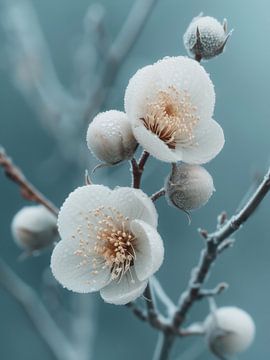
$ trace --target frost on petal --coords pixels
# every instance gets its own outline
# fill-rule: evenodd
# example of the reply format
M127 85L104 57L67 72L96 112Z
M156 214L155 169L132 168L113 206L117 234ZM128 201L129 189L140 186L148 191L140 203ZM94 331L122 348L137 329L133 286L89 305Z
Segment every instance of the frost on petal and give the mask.
M134 265L137 277L141 281L145 280L155 273L159 268L163 262L164 254L164 249L162 240L158 232L152 227L147 224L143 221L138 220L134 220L131 224L131 229L137 240L136 249L136 261Z
M56 246L52 254L51 261L51 267L53 275L62 286L72 291L80 293L85 293L97 291L105 286L110 278L110 273L109 268L93 268L93 263L91 255L86 252L84 254L80 252L81 250L78 242L74 240L61 240Z
M191 146L184 148L179 147L175 150L181 152L183 162L194 164L203 164L208 162L214 158L222 150L225 141L223 131L220 125L216 121L212 120L205 124L199 128L195 135L194 142L193 146Z
M136 299L142 295L147 285L147 281L140 282L137 277L134 270L130 269L132 270L124 275L120 282L116 280L112 281L109 285L101 289L100 293L105 302L110 303L117 305L124 305Z
M111 195L109 199L111 206L117 208L118 211L126 217L128 217L130 221L134 219L141 219L154 227L157 227L157 221L158 217L157 212L154 205L152 201L144 192L140 190L127 187L119 187L114 190Z
M78 225L84 225L88 222L86 218L91 210L93 210L97 208L106 202L106 199L111 195L111 190L107 187L100 185L86 185L78 188L71 193L65 201L60 210L58 218L58 227L60 235L62 239L69 239L78 232ZM87 238L88 232L87 226L81 226L81 231L83 232L83 236Z

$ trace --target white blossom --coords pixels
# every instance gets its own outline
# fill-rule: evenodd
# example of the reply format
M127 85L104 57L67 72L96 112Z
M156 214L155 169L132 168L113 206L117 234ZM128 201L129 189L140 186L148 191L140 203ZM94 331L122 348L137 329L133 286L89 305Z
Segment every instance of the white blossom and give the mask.
M185 33L183 37L185 47L189 54L197 56L204 59L209 59L222 53L228 39L232 32L227 35L227 21L224 19L222 24L213 17L199 15L192 20Z
M255 333L255 326L253 320L250 315L243 310L236 307L221 307L207 317L204 324L206 331L206 338L210 349L218 356L231 356L244 351L250 346L254 339Z
M127 115L123 112L114 110L110 110L97 115L89 125L87 133L87 145L94 155L100 160L108 164L116 164L124 160L131 159L137 146L137 144L132 131L130 122L128 120Z
M212 177L202 166L196 165L191 165L182 163L173 164L171 175L165 180L165 190L166 198L169 204L186 211L197 209L206 204L215 190Z
M36 250L39 250L47 246L52 244L56 240L58 236L57 225L57 220L55 216L41 204L36 206L27 206L22 208L14 217L11 224L11 229L14 239L18 246L24 249L28 252L32 252Z
M224 138L222 128L212 118L215 101L215 94L213 85L208 75L202 66L194 60L184 57L166 57L153 65L147 66L139 70L131 79L126 90L125 99L125 109L128 117L132 124L134 135L143 148L158 159L168 162L182 161L193 164L199 164L208 162L218 154L224 145Z
M56 246L53 252L51 260L51 266L54 276L62 285L70 290L81 293L100 291L102 298L107 302L115 304L125 304L139 297L144 291L150 276L157 271L163 260L164 251L162 240L156 229L157 225L157 213L152 202L141 190L124 187L120 187L113 190L101 185L89 185L78 188L68 196L60 211L58 221L59 232L62 239Z

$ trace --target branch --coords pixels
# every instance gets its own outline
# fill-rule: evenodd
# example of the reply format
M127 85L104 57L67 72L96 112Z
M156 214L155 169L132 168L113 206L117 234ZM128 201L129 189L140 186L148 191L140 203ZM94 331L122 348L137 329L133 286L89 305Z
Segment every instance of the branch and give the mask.
M120 32L115 40L109 48L105 62L103 72L95 86L92 90L92 93L89 104L86 111L85 118L87 122L94 116L106 101L110 90L110 87L113 83L118 73L119 68L123 63L139 37L157 1L158 0L136 0Z
M151 200L154 202L160 198L161 197L165 195L165 190L166 189L162 188L160 190L153 194L152 193Z
M47 208L50 212L57 216L59 211L52 202L51 202L40 192L28 181L22 172L12 161L7 155L4 150L0 146L0 165L4 170L6 176L19 186L21 194L25 199L38 203L42 205Z
M270 168L261 183L247 202L239 212L234 215L214 232L210 234L205 233L206 239L206 248L202 251L200 260L198 266L193 270L189 284L186 291L180 299L178 309L174 316L173 323L175 327L179 328L185 320L187 313L195 302L201 298L201 288L207 277L211 268L217 257L221 252L222 245L225 244L225 248L227 248L227 239L239 229L255 211L270 189Z
M62 332L58 327L34 290L16 275L8 266L4 261L0 259L0 284L22 307L46 344L49 348L57 360L74 360L78 358L72 346Z
M132 179L132 187L135 188L140 188L141 183L141 179L144 169L145 164L150 154L148 152L144 151L143 152L138 162L137 162L135 158L134 157L131 161Z

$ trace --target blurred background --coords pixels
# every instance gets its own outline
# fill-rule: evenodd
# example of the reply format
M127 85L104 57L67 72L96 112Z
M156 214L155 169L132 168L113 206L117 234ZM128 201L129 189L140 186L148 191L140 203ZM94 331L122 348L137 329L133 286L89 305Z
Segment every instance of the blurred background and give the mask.
M223 127L226 139L224 150L207 167L214 179L216 192L206 207L193 213L190 227L184 213L168 207L163 198L156 203L159 213L159 230L165 242L166 255L165 262L158 274L159 279L168 293L176 301L189 279L191 269L197 262L203 242L197 233L197 228L215 229L217 215L225 209L231 215L239 205L257 176L263 174L269 164L270 154L270 79L269 60L270 4L268 0L232 1L160 0L156 1L102 0L97 4L90 0L69 1L65 0L0 0L0 100L1 104L0 129L0 143L36 186L60 207L70 190L84 183L84 170L93 168L97 163L86 149L85 130L90 117L98 111L113 108L123 110L123 96L128 80L138 68L155 61L164 56L186 54L181 37L192 18L201 12L221 20L228 18L229 29L235 29L224 54L203 64L215 84L216 98L215 118ZM255 320L257 328L256 340L251 348L238 358L249 360L269 357L270 241L270 201L269 197L239 233L234 247L222 255L212 272L207 285L215 286L217 282L225 281L230 284L229 289L217 298L218 305L236 305L248 311ZM157 336L157 332L134 317L127 308L104 304L97 294L84 297L82 305L87 307L83 323L88 330L90 353L88 359L151 359ZM0 255L19 276L36 290L50 309L52 315L69 332L68 310L76 316L81 299L61 289L55 289L48 268L50 252L18 262L20 251L13 242L10 231L10 223L15 213L26 203L20 196L17 187L6 179L0 172ZM0 288L0 359L7 360L55 359L53 354L42 340L19 304L7 293ZM204 360L212 358L205 348L203 339L193 338L178 341L173 352L173 359L189 360L193 359ZM143 189L150 194L162 186L169 169L167 165L151 159L144 174ZM94 176L95 182L112 186L130 184L129 165L124 164L111 169L99 169ZM124 38L126 46L129 40L125 26L131 10L137 16L128 24L134 31L145 13L149 13L128 49L119 45ZM208 311L207 301L195 305L187 322L203 320ZM107 60L111 50L124 58L116 65ZM84 328L78 322L74 328L79 341L83 338Z

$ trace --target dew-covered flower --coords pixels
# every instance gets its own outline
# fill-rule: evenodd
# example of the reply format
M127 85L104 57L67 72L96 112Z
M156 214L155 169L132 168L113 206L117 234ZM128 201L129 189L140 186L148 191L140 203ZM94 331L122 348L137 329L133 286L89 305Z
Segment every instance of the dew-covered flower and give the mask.
M208 75L202 66L194 60L180 56L165 58L152 65L147 66L139 70L131 79L126 90L125 99L125 109L128 117L132 124L134 135L143 148L158 159L168 162L182 161L193 164L199 164L208 162L218 154L224 145L224 138L222 128L212 118L215 101L215 94L213 85Z
M165 192L166 198L169 204L185 211L195 210L206 204L215 190L212 177L203 166L180 163L172 164L172 170L165 182Z
M185 33L183 37L185 47L189 54L193 55L199 59L209 59L214 57L222 53L224 49L228 39L233 31L227 33L227 22L225 18L222 25L219 21L212 17L199 15L192 20Z
M137 142L133 134L130 122L128 120L127 115L123 112L115 110L111 110L99 114L93 119L88 128L87 135L87 145L92 152L98 159L107 164L113 165L125 160L131 159L137 147Z
M54 276L62 285L70 290L81 293L100 291L102 298L107 302L115 304L125 304L139 297L144 291L150 276L157 271L163 260L164 251L162 240L156 229L157 225L157 213L152 202L141 190L122 187L113 190L101 185L89 185L78 188L68 196L60 211L58 221L59 232L62 239L56 246L53 252L51 260L51 266Z
M57 224L57 220L55 216L48 210L44 206L40 205L34 206L26 206L21 209L14 217L11 224L11 230L16 244L27 252L31 253L37 250L40 250L52 244L56 241L58 237Z
M204 324L206 332L206 337L210 350L219 357L232 356L244 351L250 346L254 339L255 333L255 326L253 320L249 314L240 308L234 307L221 307L209 315L206 319Z

